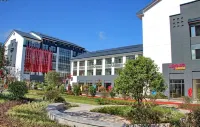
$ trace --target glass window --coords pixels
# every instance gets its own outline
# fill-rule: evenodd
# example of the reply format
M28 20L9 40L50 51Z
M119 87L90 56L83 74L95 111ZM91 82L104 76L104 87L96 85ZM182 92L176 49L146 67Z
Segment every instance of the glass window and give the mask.
M122 57L115 57L115 63L122 63Z
M111 75L111 69L105 69L105 75Z
M102 69L97 69L96 71L96 75L102 75Z
M105 64L112 64L112 58L106 58L105 60Z
M96 65L102 65L102 59L97 59L96 61Z
M52 52L56 52L56 47L54 46L50 46L50 51Z
M56 62L52 62L52 70L56 70Z
M77 71L75 69L73 72L73 76L77 76Z
M43 46L42 49L47 50L48 50L48 48L49 46L45 44L41 45Z
M59 48L59 54L58 69L59 71L63 71L70 72L70 62L71 54L71 50L62 48Z
M56 54L53 54L52 61L52 62L56 62Z
M94 61L92 60L88 60L88 66L90 66L94 65Z
M193 26L190 27L191 34L191 37L200 36L200 24L197 25Z
M75 61L73 66L76 67L77 67L77 61Z
M90 76L88 75L93 75L93 70L87 70L87 75Z
M192 60L200 59L200 44L195 44L197 45L192 45L191 48Z
M173 98L179 98L183 96L184 96L184 80L182 79L177 79L175 80L170 80L170 97Z
M84 76L85 71L84 70L80 70L79 72L79 76Z
M85 66L85 61L80 61L79 64L79 66Z

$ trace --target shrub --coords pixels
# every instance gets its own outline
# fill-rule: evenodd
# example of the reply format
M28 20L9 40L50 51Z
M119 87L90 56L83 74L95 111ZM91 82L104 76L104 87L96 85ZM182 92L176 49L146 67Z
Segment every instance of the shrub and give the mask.
M105 92L106 90L107 89L103 86L100 86L99 88L99 92Z
M18 99L24 97L25 94L28 93L28 88L26 87L26 83L24 82L16 81L11 83L10 83L8 87L8 91L15 97Z
M70 90L69 92L68 90L66 94L69 95L74 95L74 93Z
M96 89L92 86L90 86L89 89L90 94L93 98L96 94Z
M47 91L45 94L45 99L49 101L53 101L57 98L59 97L59 92L56 90L49 90L51 91Z
M199 126L200 124L200 108L196 108L198 109L193 110L193 116L195 124L195 126Z
M109 96L109 92L105 91L101 92L100 91L101 97L105 98Z
M73 92L75 96L79 96L81 92L80 87L79 85L73 85Z
M118 105L134 105L134 102L122 100L114 100L103 98L98 98L97 97L96 102L101 105L107 105L108 104L113 105L111 104Z
M187 96L185 96L184 95L183 100L185 104L190 104L192 102L192 98Z
M56 103L66 103L65 99L62 97L59 96L55 98L54 101Z
M60 93L65 93L66 91L64 84L62 84L59 88Z
M112 89L110 93L111 98L114 98L116 95L115 91Z
M89 85L85 84L84 86L83 84L83 91L82 89L83 93L85 93L87 97L89 93Z

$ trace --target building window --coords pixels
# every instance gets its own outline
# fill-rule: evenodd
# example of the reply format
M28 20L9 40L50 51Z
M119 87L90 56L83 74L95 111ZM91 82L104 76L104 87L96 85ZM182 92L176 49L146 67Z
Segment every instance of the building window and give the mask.
M76 67L77 67L77 61L75 61L73 66Z
M70 62L71 54L71 50L62 48L59 48L59 54L58 69L59 71L63 71L70 72Z
M102 65L102 59L97 59L96 61L96 65Z
M115 63L122 63L122 57L115 57Z
M51 46L50 49L50 51L55 53L56 51L56 47L55 46Z
M115 68L115 75L119 75L119 74L122 69L123 68Z
M190 27L191 33L191 37L200 36L200 24L193 26Z
M79 64L79 66L85 66L85 61L80 61Z
M112 58L106 58L105 60L105 64L112 64Z
M105 69L105 75L111 75L111 69Z
M126 56L126 60L135 59L135 55L128 55L130 56Z
M87 74L88 76L93 75L93 70L87 70Z
M79 72L79 76L84 76L85 71L84 70L80 70Z
M73 76L77 76L77 71L75 69L73 72Z
M192 61L193 60L200 59L200 44L195 44L197 45L191 45Z
M56 62L56 54L53 54L52 61L52 62Z
M92 60L88 60L88 66L90 66L94 65L94 61Z
M96 75L102 75L102 69L97 69L96 71Z
M170 98L179 98L183 96L184 96L184 80L182 79L173 79L171 80L170 81L170 87L169 85L170 93Z
M49 46L45 44L41 45L43 46L42 49L47 50L48 50L48 48Z
M56 62L52 62L52 70L56 70Z

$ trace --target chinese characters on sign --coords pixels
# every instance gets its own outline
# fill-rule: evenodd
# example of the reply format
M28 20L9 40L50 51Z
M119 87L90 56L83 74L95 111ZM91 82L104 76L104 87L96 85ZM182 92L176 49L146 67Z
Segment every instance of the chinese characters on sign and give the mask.
M171 64L170 63L169 68L171 68L175 70L185 70L186 69L186 65L183 63L179 64Z

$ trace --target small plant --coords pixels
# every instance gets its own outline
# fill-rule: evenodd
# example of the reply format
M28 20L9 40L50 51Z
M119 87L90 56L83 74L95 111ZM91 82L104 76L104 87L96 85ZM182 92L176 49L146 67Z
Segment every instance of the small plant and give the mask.
M79 96L81 92L80 87L79 85L73 85L73 92L75 96Z
M59 96L53 100L55 101L53 102L58 103L66 103L65 99L62 97Z
M105 92L106 90L107 89L103 86L102 86L100 87L99 88L99 92Z
M96 89L92 86L90 86L89 89L90 94L93 98L96 94Z
M17 99L24 97L25 94L28 93L28 89L25 82L16 81L11 83L10 83L8 87L8 90L13 96L14 97Z
M190 104L192 102L192 98L187 96L185 96L184 95L183 100L185 104Z
M59 88L60 93L65 93L66 91L64 84L62 84Z
M116 95L115 91L112 89L110 92L111 99L112 97L113 99Z
M85 93L87 97L89 93L89 85L85 84L84 86L83 84L83 91L82 89L83 93Z
M109 96L109 92L105 91L102 91L101 93L100 91L101 97L106 98Z
M56 90L49 90L51 91L47 91L45 94L45 99L49 101L53 101L57 98L59 97L59 92Z

